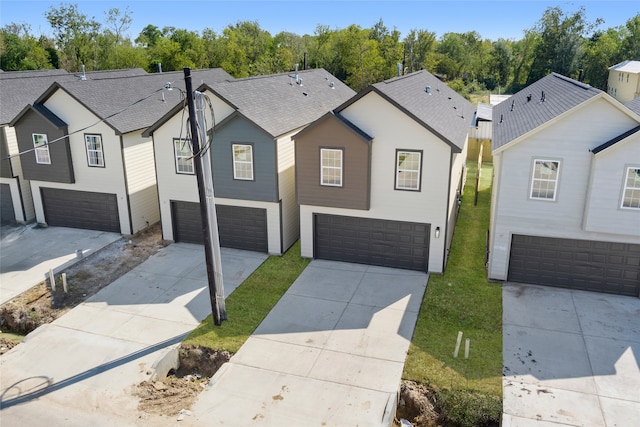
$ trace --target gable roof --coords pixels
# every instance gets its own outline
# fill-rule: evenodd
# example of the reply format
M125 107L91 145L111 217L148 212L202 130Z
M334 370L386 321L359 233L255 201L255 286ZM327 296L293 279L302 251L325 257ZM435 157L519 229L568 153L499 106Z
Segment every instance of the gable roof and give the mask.
M10 122L10 126L15 126L26 113L30 111L34 111L48 121L53 125L59 129L66 127L68 123L66 123L56 115L44 106L40 104L36 104L34 105L28 105Z
M123 134L147 128L179 102L185 86L183 72L170 72L139 75L81 81L77 80L54 83L35 103L44 103L58 90L64 91L112 128L118 134ZM215 82L233 78L223 70L219 68L213 69L192 71L192 79L199 81ZM168 90L164 87L171 82L171 87L181 90Z
M609 70L614 70L622 72L636 73L640 73L640 61L627 60L610 67L609 66Z
M339 80L323 69L298 71L297 75L293 72L239 79L206 86L211 92L231 105L244 117L262 129L275 138L286 133L300 128L312 122L353 96L355 92Z
M493 135L492 150L494 151L534 129L535 129L588 100L603 93L599 90L588 85L569 78L556 73L551 73L513 95L508 99L493 107Z
M65 70L57 69L41 70L6 72L0 73L0 125L10 123L27 105L32 104L55 82L67 82L78 81L80 76L69 73ZM143 69L135 69L111 70L84 73L87 80L94 80L147 74Z
M372 141L373 137L370 136L355 125L344 117L339 115L336 115L333 111L329 111L311 124L293 136L294 140L299 138L315 128L327 120L335 120L346 128L350 131L354 133L358 136L364 141L368 143Z
M452 147L458 152L462 150L464 146L473 114L475 109L471 103L433 75L425 70L421 70L413 73L373 84L335 110L338 114L371 92L375 92L426 128Z

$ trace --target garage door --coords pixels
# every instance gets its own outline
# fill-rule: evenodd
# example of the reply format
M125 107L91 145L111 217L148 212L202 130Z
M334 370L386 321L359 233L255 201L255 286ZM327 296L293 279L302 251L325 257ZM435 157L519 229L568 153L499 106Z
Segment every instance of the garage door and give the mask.
M222 205L216 205L220 242L220 246L225 247L264 252L268 252L266 209ZM202 244L203 240L200 207L198 203L178 201L172 201L172 219L175 242L195 243Z
M9 184L0 184L0 225L15 224L15 213Z
M314 254L315 258L358 263L414 270L427 271L430 224L428 224L331 215L316 214L314 218L314 225L315 243Z
M512 239L508 279L511 281L609 293L636 296L640 295L640 245L595 241L514 235Z
M113 194L66 190L51 188L40 188L44 207L45 219L48 225L96 230L121 233L118 211L117 196Z

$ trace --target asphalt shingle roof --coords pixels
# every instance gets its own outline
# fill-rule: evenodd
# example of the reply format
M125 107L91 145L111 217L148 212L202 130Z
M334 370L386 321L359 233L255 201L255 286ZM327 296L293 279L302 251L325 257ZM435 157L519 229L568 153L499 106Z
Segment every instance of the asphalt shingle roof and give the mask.
M64 90L97 116L102 119L118 133L123 134L146 128L155 122L181 101L181 91L185 91L184 72L171 72L82 81L78 80L61 82L51 88L37 101L43 103L56 90ZM233 78L223 70L219 68L206 70L192 70L191 75L194 86L202 82L218 82ZM168 83L177 90L168 90L164 87Z
M71 82L79 80L79 75L70 74L66 70L55 69L51 70L43 70L8 72L0 73L0 125L8 124L28 105L34 103L54 82ZM87 81L147 74L143 69L136 69L112 70L86 73Z
M274 137L276 137L309 124L355 95L354 91L323 69L298 71L298 76L302 84L297 84L295 72L247 78L224 82L208 86L210 90L236 107L238 112Z
M421 70L407 75L398 77L374 84L360 93L356 97L337 109L337 113L343 110L372 91L376 91L421 124L432 131L446 142L459 150L463 149L474 112L474 108L471 103L433 75L425 70Z
M509 98L493 107L493 135L492 150L495 150L577 106L603 92L598 89L556 73L551 73L513 95Z

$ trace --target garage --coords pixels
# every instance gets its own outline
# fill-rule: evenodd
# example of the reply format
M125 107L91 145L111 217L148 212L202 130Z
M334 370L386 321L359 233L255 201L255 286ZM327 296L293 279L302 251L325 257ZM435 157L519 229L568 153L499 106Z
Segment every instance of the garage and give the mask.
M113 194L68 190L53 188L41 188L41 193L44 209L46 223L50 226L58 226L121 233L118 210L117 196Z
M321 214L314 214L314 254L315 258L422 271L427 271L429 252L428 248L430 229L430 224L375 219Z
M219 232L220 246L225 247L263 252L268 252L267 222L266 209L223 205L216 205ZM179 242L203 244L202 225L199 203L179 201L171 201L174 241Z
M12 225L16 223L14 207L9 184L0 184L0 225Z
M513 235L512 239L508 277L509 281L543 285L632 296L640 296L640 245L610 242L517 235Z

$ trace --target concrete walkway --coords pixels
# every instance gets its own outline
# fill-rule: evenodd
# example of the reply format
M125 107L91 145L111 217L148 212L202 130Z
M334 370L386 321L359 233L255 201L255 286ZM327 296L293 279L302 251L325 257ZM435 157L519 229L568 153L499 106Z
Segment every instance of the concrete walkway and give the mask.
M86 257L92 253L122 238L121 234L89 230L59 227L42 227L33 224L22 226L1 226L0 233L0 304L4 303L48 278L49 269L53 269L55 274L82 259L77 256L77 251L81 251L82 257Z
M546 287L506 283L503 288L503 351L504 355L503 400L503 427L557 427L564 426L617 427L638 425L640 417L640 299L636 298Z
M0 421L3 426L108 426L147 425L144 420L138 419L137 402L131 392L135 385L151 377L153 364L178 344L211 312L202 245L172 244L162 249L138 267L118 279L88 300L54 322L37 329L25 341L0 358ZM225 295L229 294L267 258L266 254L222 248Z
M425 273L327 261L313 260L239 351L212 379L209 388L202 393L183 425L204 426L364 426L390 426L395 415L396 399L405 360L428 279Z

